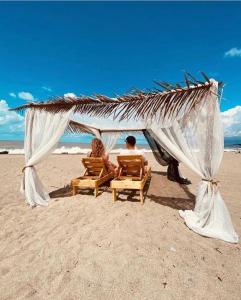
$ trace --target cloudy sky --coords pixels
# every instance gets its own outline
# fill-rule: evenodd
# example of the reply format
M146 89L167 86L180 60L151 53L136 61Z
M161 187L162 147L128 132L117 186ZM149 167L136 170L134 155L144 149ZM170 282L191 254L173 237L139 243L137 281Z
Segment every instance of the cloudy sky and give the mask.
M224 93L221 108L226 136L241 136L241 2L198 2L169 3L157 2L148 3L140 2L99 3L95 2L83 3L79 2L65 3L28 2L22 3L0 2L0 139L21 139L23 135L23 117L8 109L30 101L45 100L53 96L67 94L73 95L102 93L111 96L124 93L134 87L143 88L153 87L153 80L163 80L173 82L181 82L184 70L198 76L200 69L210 76L225 83Z

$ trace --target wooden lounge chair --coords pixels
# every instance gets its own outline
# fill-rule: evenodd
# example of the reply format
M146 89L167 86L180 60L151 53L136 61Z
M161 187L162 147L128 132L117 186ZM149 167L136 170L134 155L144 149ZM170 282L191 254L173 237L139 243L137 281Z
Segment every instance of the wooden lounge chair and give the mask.
M149 166L147 171L145 172L144 160L142 155L121 155L116 157L119 165L118 177L111 181L111 187L113 195L113 201L115 202L117 198L117 189L127 189L140 190L140 199L142 206L144 203L144 194L143 190L146 183L151 174L151 169Z
M115 176L112 172L108 172L106 168L105 164L102 158L94 158L90 157L88 158L82 158L82 162L85 168L85 170L83 176L77 178L72 180L71 184L73 191L73 195L75 195L78 188L80 189L83 188L87 188L94 189L94 194L96 198L98 196L99 186L106 182L110 180Z

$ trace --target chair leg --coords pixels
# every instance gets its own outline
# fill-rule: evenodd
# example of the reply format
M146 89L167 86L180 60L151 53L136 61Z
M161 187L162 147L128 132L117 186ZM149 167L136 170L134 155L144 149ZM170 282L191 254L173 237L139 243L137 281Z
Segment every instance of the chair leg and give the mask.
M112 189L113 202L115 202L117 199L117 193L116 189Z
M98 186L96 186L94 192L95 197L99 196L98 195Z
M76 186L73 186L72 188L72 192L73 196L76 195L76 188L77 190Z
M142 188L140 191L140 197L141 203L143 206L144 202L144 193Z

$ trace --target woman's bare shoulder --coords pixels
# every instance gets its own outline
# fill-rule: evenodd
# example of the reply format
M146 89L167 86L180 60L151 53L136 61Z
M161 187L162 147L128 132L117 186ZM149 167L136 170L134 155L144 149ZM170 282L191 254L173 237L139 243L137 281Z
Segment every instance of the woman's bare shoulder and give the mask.
M103 157L105 160L109 160L109 154L105 152L103 156Z

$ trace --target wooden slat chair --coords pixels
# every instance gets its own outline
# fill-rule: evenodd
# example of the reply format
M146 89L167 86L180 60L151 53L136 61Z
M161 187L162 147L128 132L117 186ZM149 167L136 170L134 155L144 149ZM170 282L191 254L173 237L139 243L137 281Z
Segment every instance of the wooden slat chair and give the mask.
M87 188L94 189L94 194L96 198L98 196L99 186L110 180L115 176L112 172L108 172L106 168L105 164L102 158L96 158L90 157L88 158L82 158L82 162L85 168L85 170L83 176L77 178L72 180L71 184L73 191L73 195L75 195L78 188L80 189L83 188Z
M142 206L144 203L144 194L143 190L147 181L151 174L151 169L149 166L147 171L145 172L144 160L142 155L121 155L116 157L119 165L118 175L115 179L111 181L111 186L113 197L114 203L117 199L117 189L127 189L140 190L140 199Z

